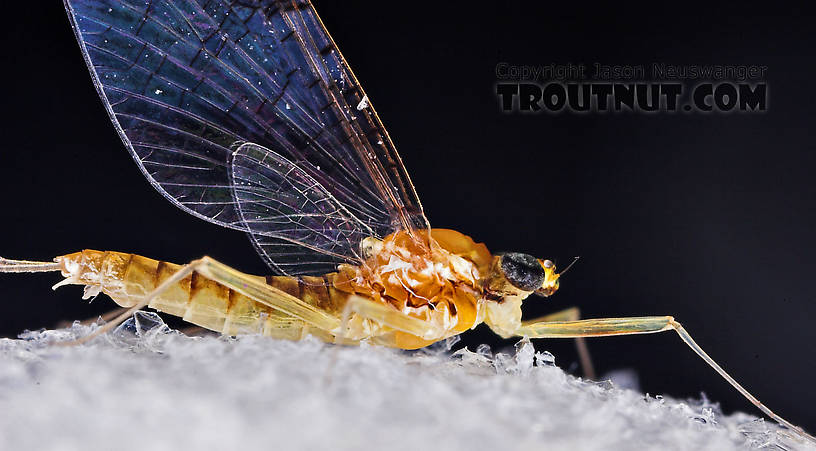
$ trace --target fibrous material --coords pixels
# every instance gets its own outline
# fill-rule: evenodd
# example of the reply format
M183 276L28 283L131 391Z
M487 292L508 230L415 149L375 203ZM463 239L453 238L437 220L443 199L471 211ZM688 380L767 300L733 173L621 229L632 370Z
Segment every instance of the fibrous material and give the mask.
M680 401L647 395L606 382L588 382L567 374L554 365L553 356L523 339L513 352L492 354L487 349L450 351L443 346L413 353L371 346L349 347L329 345L309 339L297 342L251 337L233 338L189 337L170 330L155 314L140 313L116 331L77 348L49 345L85 335L95 327L76 324L68 329L27 332L18 340L0 339L0 449L75 450L213 449L346 450L645 450L814 449L790 438L790 433L768 421L741 413L725 416L708 400Z

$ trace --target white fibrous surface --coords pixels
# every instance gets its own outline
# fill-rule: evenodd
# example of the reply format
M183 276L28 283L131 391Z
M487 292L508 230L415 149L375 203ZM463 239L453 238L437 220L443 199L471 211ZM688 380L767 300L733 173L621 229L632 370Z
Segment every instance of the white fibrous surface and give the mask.
M529 341L520 341L514 353L447 351L443 345L427 351L407 352L370 346L348 347L329 345L309 339L297 343L258 337L227 338L189 337L170 330L156 315L141 313L116 331L79 347L62 347L49 344L86 335L96 326L80 326L54 331L27 332L20 340L0 339L0 450L152 450L175 449L230 450L656 450L813 449L773 423L742 413L724 417L716 406L704 400L682 402L615 387L611 382L586 382L562 372L548 352L537 352Z

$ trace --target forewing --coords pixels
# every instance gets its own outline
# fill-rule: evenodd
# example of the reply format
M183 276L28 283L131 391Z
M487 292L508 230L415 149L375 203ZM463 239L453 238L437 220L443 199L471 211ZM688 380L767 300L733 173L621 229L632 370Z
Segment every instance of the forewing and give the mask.
M346 209L323 186L307 173L277 153L253 143L248 143L239 147L232 156L232 183L236 202L243 222L248 228L254 244L268 264L284 274L329 272L340 262L360 263L359 244L365 237L373 235L373 231Z
M411 180L394 145L367 96L320 19L310 2L289 2L283 13L308 57L309 62L325 91L329 93L330 107L338 118L348 140L358 155L359 160L366 168L376 187L376 191L388 210L392 223L392 229L403 229L408 231L430 228Z
M178 207L214 223L256 234L257 228L244 223L230 180L230 154L243 143L252 142L271 149L321 185L338 204L368 227L374 236L382 236L397 229L428 228L421 206L394 146L355 78L308 2L171 0L66 0L66 6L95 84L122 139L150 182ZM337 258L321 243L307 242L317 236L306 233L304 240L289 242ZM271 247L266 260L276 259Z

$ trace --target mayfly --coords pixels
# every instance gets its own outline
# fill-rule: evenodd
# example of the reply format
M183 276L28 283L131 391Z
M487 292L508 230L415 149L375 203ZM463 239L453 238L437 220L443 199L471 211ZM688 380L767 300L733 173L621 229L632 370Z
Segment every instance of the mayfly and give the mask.
M530 295L549 296L559 289L560 275L552 261L521 253L492 254L486 246L457 231L431 228L403 163L367 96L309 1L219 0L65 0L65 7L94 84L120 137L149 182L177 207L206 221L247 233L256 250L276 275L263 277L244 274L207 256L181 266L128 253L85 250L42 262L0 259L0 272L58 271L66 278L55 286L83 284L86 298L104 293L128 310L81 340L86 341L115 327L139 309L149 307L225 335L258 334L295 340L310 334L329 342L354 344L363 341L403 349L417 349L485 324L501 337L576 338L675 331L693 351L766 415L805 437L813 438L760 403L703 351L671 315L580 320L577 308L522 322L522 301Z

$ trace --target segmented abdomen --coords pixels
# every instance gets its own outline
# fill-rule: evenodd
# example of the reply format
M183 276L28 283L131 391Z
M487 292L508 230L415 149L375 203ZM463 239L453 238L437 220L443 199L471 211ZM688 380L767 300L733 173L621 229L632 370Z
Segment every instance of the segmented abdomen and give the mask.
M298 340L308 333L328 340L333 337L323 331L312 328L296 318L283 314L198 274L194 273L168 289L150 303L148 307L180 317L189 322L226 335L258 334ZM138 303L164 281L180 269L181 265L152 259L133 254L108 251L85 250L56 258L66 279L61 284L78 284L86 286L86 294L93 295L102 292L109 296L120 306L130 307ZM334 273L319 277L252 276L319 308L330 314L338 314L347 299L348 295L335 289L332 282L334 277Z

